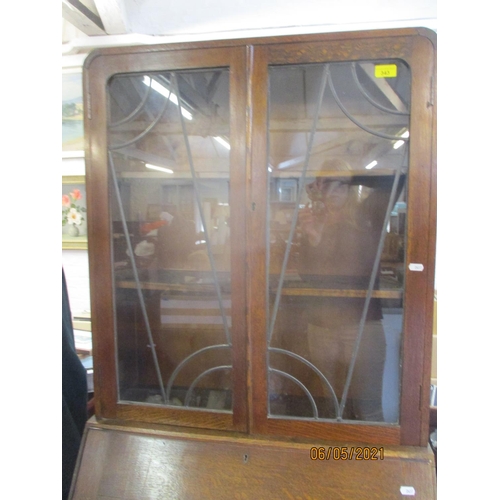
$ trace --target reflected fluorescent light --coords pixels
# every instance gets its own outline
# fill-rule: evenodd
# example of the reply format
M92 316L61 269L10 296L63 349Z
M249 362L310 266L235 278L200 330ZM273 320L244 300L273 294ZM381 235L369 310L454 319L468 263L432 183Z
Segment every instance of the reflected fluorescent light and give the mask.
M176 105L179 106L178 97L168 89L155 80L147 76L144 76L143 83L148 86L149 86L156 91L168 99ZM191 113L181 106L181 112L184 117L189 120L194 119Z
M230 150L231 148L229 142L227 141L223 138L219 136L213 138L227 149Z
M405 141L401 140L399 140L395 142L393 146L394 149L399 149L403 144L404 146ZM409 136L409 131L407 130L399 137L408 138Z
M175 173L174 172L173 170L167 168L161 167L155 165L149 164L146 163L145 166L150 169L159 171L171 174Z
M375 160L373 161L366 166L365 169L371 169L377 165L379 163Z

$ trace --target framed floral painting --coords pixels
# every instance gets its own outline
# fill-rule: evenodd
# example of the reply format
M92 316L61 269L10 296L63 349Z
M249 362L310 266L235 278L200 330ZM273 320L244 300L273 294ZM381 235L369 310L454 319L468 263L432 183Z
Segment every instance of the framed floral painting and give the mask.
M62 223L62 249L87 249L87 214L86 201L85 176L62 176L62 213L61 217Z

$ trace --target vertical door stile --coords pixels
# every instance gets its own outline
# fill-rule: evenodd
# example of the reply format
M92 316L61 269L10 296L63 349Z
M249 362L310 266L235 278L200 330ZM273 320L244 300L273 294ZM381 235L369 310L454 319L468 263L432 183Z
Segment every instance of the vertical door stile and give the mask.
M426 444L429 424L429 402L430 381L425 378L426 373L430 373L430 364L432 344L432 318L434 291L435 256L436 198L435 157L432 144L435 139L433 92L432 88L435 68L434 50L431 41L424 37L417 37L414 41L412 54L409 62L412 68L412 127L414 139L410 148L409 162L412 166L410 173L408 214L407 280L405 299L408 305L405 316L401 411L402 444L419 446ZM424 264L423 271L411 271L410 264Z
M246 244L248 223L247 218L246 203L249 187L247 183L246 166L247 145L246 141L247 119L246 113L247 107L247 81L246 76L247 56L245 47L239 47L232 50L231 57L230 90L231 130L230 175L231 235L232 303L233 325L233 377L234 395L233 416L235 429L244 432L248 432L248 386L250 366L248 362L248 351L249 347L246 314L247 294L247 260L248 256Z
M249 276L249 333L251 368L250 392L250 432L264 432L267 416L266 340L266 308L264 288L265 280L266 244L265 223L267 202L266 197L267 173L266 163L267 147L267 48L262 46L255 46L250 49L249 73L250 149L250 197L247 212L249 216L248 234Z

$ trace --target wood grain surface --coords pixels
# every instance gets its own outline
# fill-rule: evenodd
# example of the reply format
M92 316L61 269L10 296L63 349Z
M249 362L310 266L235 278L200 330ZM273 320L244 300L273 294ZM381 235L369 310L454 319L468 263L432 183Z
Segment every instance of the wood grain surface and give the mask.
M73 485L72 499L111 499L134 500L156 499L223 500L293 499L297 500L330 499L382 499L386 500L402 498L401 487L414 488L414 499L435 499L435 476L432 451L417 447L385 447L383 461L378 454L375 460L334 460L332 452L329 459L314 459L318 445L265 441L241 438L215 438L208 436L176 436L172 433L149 434L144 432L92 425L87 428L85 444ZM360 444L337 443L330 446L331 453L335 447L349 449ZM329 450L325 446L325 457Z

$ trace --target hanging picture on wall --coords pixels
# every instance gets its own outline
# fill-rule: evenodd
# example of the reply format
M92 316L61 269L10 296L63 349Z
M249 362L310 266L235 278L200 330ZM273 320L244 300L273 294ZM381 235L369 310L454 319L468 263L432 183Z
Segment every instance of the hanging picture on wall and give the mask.
M84 176L63 176L62 185L62 211L61 215L62 225L62 249L87 249L87 218L86 197L85 180Z
M62 76L62 151L66 152L70 151L74 152L79 151L83 151L84 147L83 118L83 103L82 80L82 72L63 73Z

